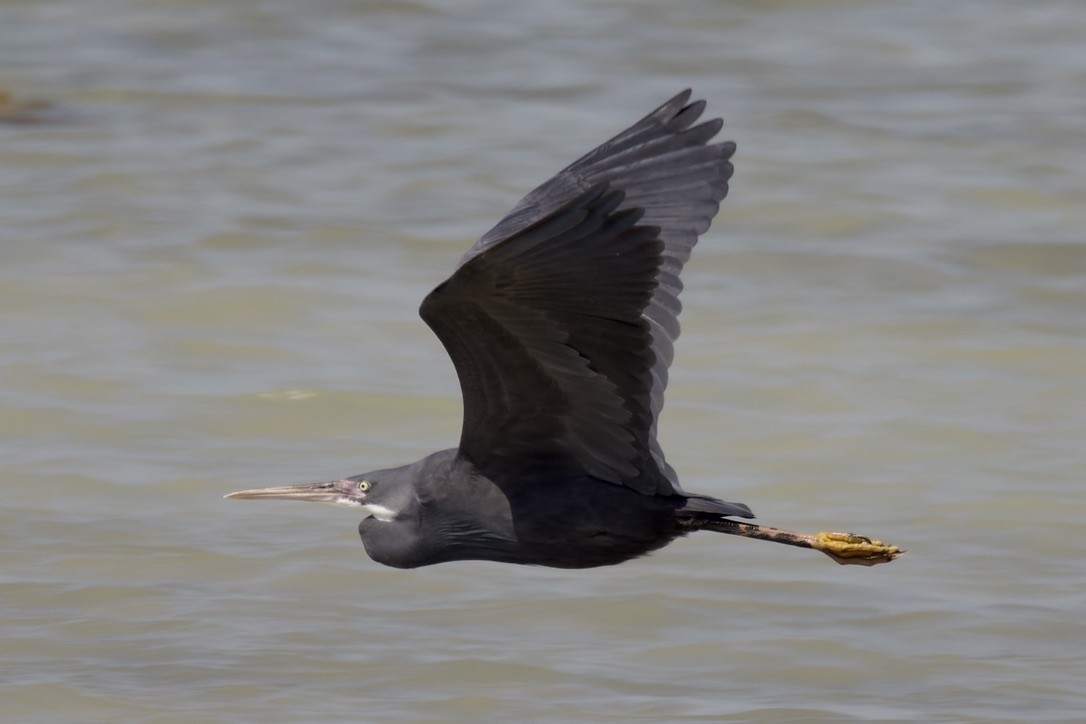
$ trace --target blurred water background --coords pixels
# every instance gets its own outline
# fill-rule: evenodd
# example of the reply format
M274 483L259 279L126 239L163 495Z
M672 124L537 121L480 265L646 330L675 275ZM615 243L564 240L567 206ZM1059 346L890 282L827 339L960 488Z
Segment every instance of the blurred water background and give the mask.
M4 721L724 720L755 721L1079 721L1086 707L1086 11L1072 0L670 2L482 1L1 0L0 13L0 269L0 704ZM472 242L534 185L688 85L740 144L731 194L687 269L684 324L660 437L686 488L748 503L767 525L873 533L910 549L900 562L872 569L838 567L816 553L704 533L622 567L574 572L464 562L404 573L376 565L362 554L351 509L222 501L232 489L339 477L412 460L457 441L460 404L455 372L415 308Z

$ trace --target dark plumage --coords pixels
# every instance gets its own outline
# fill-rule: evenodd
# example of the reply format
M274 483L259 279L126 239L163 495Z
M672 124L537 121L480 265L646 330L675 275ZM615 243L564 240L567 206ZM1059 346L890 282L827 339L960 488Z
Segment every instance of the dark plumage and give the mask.
M299 499L357 505L368 513L358 528L367 552L377 562L403 568L470 559L576 568L615 564L648 553L693 530L709 529L813 547L812 543L781 538L797 535L728 520L726 516L753 517L748 506L682 490L655 437L679 324L680 273L700 234L706 231L728 189L734 143L709 143L723 125L718 118L695 125L706 105L685 91L534 190L464 255L453 275L426 296L419 313L444 344L460 378L464 407L460 447L435 453L413 464L324 483L243 491L227 497Z

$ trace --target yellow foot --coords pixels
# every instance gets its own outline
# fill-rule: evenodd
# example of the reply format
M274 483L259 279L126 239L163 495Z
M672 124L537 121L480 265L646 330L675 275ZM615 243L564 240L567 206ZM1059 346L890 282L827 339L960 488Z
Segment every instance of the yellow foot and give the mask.
M841 565L861 565L870 566L891 561L903 554L904 550L867 537L844 533L830 532L820 532L814 538L813 547L827 555Z

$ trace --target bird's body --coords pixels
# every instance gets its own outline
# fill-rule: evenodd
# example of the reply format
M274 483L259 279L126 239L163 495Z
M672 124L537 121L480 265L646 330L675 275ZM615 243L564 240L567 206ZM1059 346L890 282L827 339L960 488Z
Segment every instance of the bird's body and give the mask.
M648 553L691 531L708 529L818 548L840 559L842 554L788 533L732 521L730 517L754 517L745 505L682 490L656 439L656 429L679 325L680 271L727 193L734 143L709 143L723 125L719 118L696 124L705 102L690 103L687 90L534 190L466 253L454 273L425 298L419 313L443 343L455 366L463 392L464 416L459 447L430 455L412 464L323 483L243 491L227 497L296 499L355 505L367 512L358 529L368 555L380 563L404 569L457 560L484 560L577 569L616 564ZM896 556L881 549L855 555L871 564Z
M523 475L487 477L455 449L434 453L411 465L348 479L347 483L368 482L370 494L377 497L384 486L414 493L398 503L395 517L388 522L373 516L363 519L358 529L367 552L373 560L390 566L408 568L456 560L479 559L567 568L583 568L619 563L655 550L688 531L678 523L686 498L679 496L643 495L627 488L568 473L528 470Z

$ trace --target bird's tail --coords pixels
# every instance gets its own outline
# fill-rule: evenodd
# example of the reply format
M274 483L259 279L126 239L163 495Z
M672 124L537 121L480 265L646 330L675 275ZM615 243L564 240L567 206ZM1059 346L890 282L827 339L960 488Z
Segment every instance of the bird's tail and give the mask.
M727 502L707 495L686 493L686 504L676 512L683 513L697 513L753 519L755 516L747 505L741 503Z

